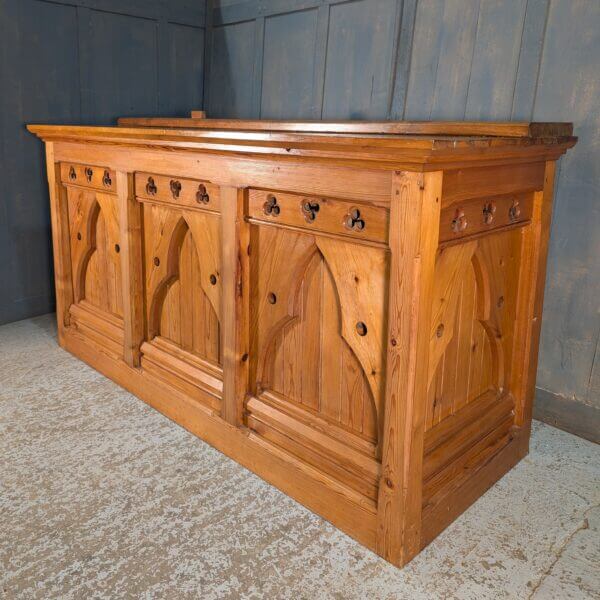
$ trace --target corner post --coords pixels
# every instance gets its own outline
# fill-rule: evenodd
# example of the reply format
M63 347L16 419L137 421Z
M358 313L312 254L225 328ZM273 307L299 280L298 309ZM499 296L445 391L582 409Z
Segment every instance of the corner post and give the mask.
M144 338L144 322L142 252L142 229L141 206L135 198L134 183L133 175L122 171L117 171L116 176L119 211L120 245L124 323L124 341L123 354L125 362L130 366L137 368L140 364L140 347Z
M249 343L249 226L245 219L246 194L244 189L221 186L221 214L222 254L221 279L222 283L221 340L223 371L222 418L236 427L242 424L243 404L248 387Z
M421 543L422 472L432 285L438 241L443 172L439 171L429 173L395 172L392 177L392 191L389 241L391 256L389 290L386 381L383 424L382 469L378 500L376 550L382 557L398 566L404 565L419 552Z
M60 164L54 160L54 142L46 142L46 164L49 186L52 238L55 279L56 307L58 336L59 343L64 346L64 337L65 329L70 325L70 314L69 310L74 301L74 298L70 251L68 201L66 189L61 185Z
M515 398L515 424L523 429L521 437L523 445L521 455L527 454L531 424L537 369L546 273L546 265L548 252L555 178L555 161L547 161L545 167L543 189L534 193L533 209L531 223L522 230L521 253L522 264L519 276L517 313L515 329L515 338L512 387Z

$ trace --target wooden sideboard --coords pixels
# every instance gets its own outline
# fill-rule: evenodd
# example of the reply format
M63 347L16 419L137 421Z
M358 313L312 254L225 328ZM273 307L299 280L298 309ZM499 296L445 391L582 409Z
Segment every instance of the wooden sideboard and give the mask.
M51 205L59 343L66 349L396 565L404 565L528 452L556 159L575 143L571 124L232 121L193 119L122 119L117 127L29 126L45 142Z

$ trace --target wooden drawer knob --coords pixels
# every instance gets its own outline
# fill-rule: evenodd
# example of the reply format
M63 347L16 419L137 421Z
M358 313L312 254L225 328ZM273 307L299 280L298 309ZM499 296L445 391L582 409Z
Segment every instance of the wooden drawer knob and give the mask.
M359 336L364 337L362 336L366 336L367 332L367 327L365 323L360 321L356 323L356 330Z
M77 178L77 174L74 167L72 165L69 170L69 178L71 181L75 181Z
M273 195L269 195L266 202L264 203L263 208L265 214L268 215L278 216L280 213L280 207L277 202L277 198Z
M211 285L216 285L217 281L217 277L215 274L211 274L209 278Z
M269 303L273 305L276 304L277 300L276 294L272 292L269 292L267 296L267 299Z

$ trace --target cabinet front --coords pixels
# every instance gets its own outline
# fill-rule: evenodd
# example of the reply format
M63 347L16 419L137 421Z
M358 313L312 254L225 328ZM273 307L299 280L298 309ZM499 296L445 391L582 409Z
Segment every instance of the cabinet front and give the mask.
M136 196L143 205L144 250L143 257L145 275L146 341L141 348L143 369L189 396L218 411L220 407L222 388L221 303L221 226L219 213L204 207L218 207L218 188L199 181L138 173L135 178Z
M70 253L73 293L73 303L69 309L72 325L104 351L121 358L123 351L123 304L120 247L120 220L115 175L112 170L96 166L62 163L61 168L61 182L65 190L68 210Z
M384 246L365 242L370 238L385 238L385 227L367 220L353 231L351 222L344 224L352 209L366 215L375 207L345 206L343 202L250 192L251 233L250 238L251 299L250 303L251 395L246 407L247 424L256 434L287 451L372 501L376 498L380 468L379 451L383 395L384 348L388 254Z

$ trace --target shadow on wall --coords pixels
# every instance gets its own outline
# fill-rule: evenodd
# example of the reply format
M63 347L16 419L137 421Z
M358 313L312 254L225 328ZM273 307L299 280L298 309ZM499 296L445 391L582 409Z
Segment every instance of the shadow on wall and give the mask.
M105 10L107 3L100 0L74 0L69 4L43 0L0 0L0 178L2 185L0 196L0 324L52 311L54 303L48 196L43 149L39 141L25 130L26 123L67 124L113 124L118 116L150 116L188 113L191 108L201 108L203 91L204 29L205 10L202 2L123 0L109 10Z

